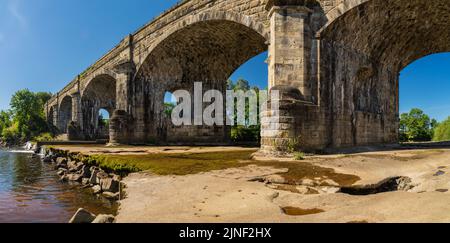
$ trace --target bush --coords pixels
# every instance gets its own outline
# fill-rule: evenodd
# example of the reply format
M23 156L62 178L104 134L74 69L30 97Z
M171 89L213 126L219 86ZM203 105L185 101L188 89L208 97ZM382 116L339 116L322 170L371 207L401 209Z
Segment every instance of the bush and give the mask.
M450 116L449 118L438 125L435 130L434 133L433 141L450 141Z
M53 135L50 133L43 133L33 139L34 142L41 142L50 141L54 139Z
M260 132L261 134L260 126L252 126L248 127L240 126L236 126L238 127L233 127L231 133L231 138L233 142L259 142L260 140Z
M297 160L304 160L305 158L305 153L301 152L298 152L294 153L294 159Z
M3 128L2 134L1 134L4 141L8 142L9 143L16 143L20 141L21 137L21 135L19 129L19 124L16 122L9 127L4 129Z

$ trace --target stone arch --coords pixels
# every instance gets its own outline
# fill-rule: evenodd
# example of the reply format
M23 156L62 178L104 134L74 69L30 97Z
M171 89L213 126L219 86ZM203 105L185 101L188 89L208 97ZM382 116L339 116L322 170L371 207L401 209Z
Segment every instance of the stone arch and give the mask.
M450 1L434 0L344 0L341 5L327 13L328 23L318 34L321 51L321 80L326 80L327 85L332 88L325 104L329 104L334 111L331 120L335 123L331 126L333 137L331 145L335 147L398 142L399 92L399 72L412 62L423 57L431 54L450 51Z
M104 137L104 132L99 130L98 122L99 114L99 110L103 109L107 110L109 114L113 114L116 107L116 81L115 77L109 74L101 74L94 77L88 84L85 89L83 89L81 97L82 115L83 118L82 125L83 132L87 140L93 140Z
M59 107L58 127L59 131L65 134L67 131L68 126L72 120L72 108L73 106L72 101L72 97L68 95L61 100Z
M327 14L328 23L319 33L320 39L334 42L345 48L350 48L371 59L391 66L394 71L399 71L415 60L431 54L450 51L450 20L449 16L450 8L450 1L432 0L427 1L413 0L345 0Z
M215 89L225 92L226 88L226 81L237 68L253 57L267 50L267 42L268 36L263 25L253 21L251 17L229 12L204 12L181 20L173 27L165 33L153 47L143 63L138 69L134 80L135 90L140 90L144 99L136 102L146 111L138 126L145 127L144 136L148 134L154 138L166 133L159 130L164 127L162 114L164 109L163 102L165 91L173 92L179 89L187 90L193 92L194 82L203 82L203 90ZM209 133L205 127L197 127L197 130L185 131L190 136L182 136L186 138L195 137L205 141L211 137L220 138L221 136L208 136ZM219 133L224 132L219 128L215 128L215 132Z

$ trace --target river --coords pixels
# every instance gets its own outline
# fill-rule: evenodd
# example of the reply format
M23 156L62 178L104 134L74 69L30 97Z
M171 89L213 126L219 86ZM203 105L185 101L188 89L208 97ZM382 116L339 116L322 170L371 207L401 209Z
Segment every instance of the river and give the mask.
M9 152L0 150L0 223L64 223L68 222L75 212L80 208L84 208L96 214L115 214L117 210L117 204L91 194L87 189L83 189L78 185L72 185L60 182L58 177L51 164L44 163L38 158L33 158L32 154L19 152Z

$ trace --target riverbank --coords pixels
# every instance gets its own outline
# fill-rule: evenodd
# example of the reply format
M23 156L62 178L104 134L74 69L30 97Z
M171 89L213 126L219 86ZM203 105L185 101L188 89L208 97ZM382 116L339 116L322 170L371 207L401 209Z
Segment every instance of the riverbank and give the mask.
M252 156L256 149L238 148L143 147L132 147L110 148L99 146L82 147L59 147L67 151L108 158L122 166L127 161L136 167L147 168L147 170L131 174L124 178L126 196L121 202L116 222L446 222L450 221L450 216L445 213L450 207L450 174L446 171L450 166L450 148L430 149L392 150L341 155L308 156L303 160L271 158L266 156Z

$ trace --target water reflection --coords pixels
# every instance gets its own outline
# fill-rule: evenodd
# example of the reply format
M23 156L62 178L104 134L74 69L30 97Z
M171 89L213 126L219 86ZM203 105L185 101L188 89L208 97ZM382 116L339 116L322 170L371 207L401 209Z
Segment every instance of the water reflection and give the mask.
M32 154L25 154L0 151L0 223L11 222L11 223L28 222L36 223L61 222L67 222L79 207L83 207L96 214L115 214L117 209L117 205L105 199L99 198L93 195L86 190L81 188L77 185L71 185L64 183L60 183L51 165L43 163L37 158L32 158Z

